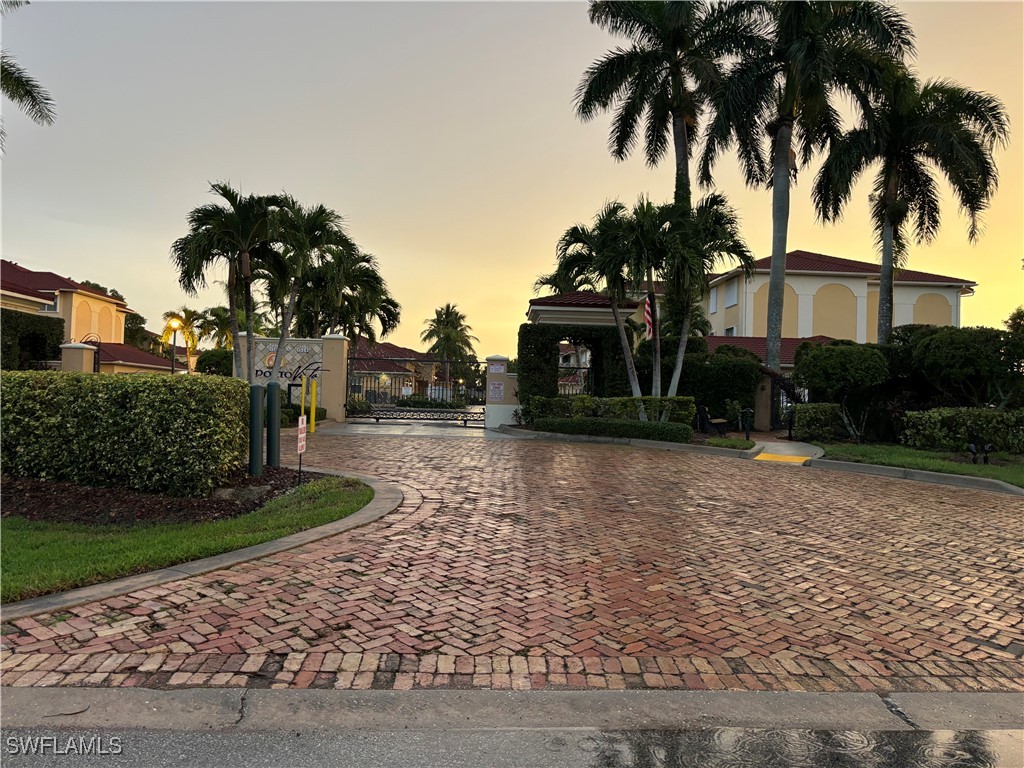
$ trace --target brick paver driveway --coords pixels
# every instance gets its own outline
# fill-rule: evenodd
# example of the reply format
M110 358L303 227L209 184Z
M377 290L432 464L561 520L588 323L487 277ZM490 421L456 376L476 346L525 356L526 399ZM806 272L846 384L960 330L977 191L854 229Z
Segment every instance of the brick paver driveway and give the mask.
M15 621L4 639L4 685L212 686L379 688L448 687L536 688L553 687L814 690L1024 690L1020 498L879 478L619 446L505 440L313 436L308 465L355 471L399 483L407 497L399 509L372 525L261 560L53 614Z

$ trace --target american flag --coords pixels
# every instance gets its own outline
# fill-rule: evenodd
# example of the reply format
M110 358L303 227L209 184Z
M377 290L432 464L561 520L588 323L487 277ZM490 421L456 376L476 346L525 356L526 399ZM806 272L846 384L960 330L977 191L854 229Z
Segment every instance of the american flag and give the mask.
M654 334L653 317L651 294L648 294L645 301L644 313L645 333L645 339L649 340L653 339Z

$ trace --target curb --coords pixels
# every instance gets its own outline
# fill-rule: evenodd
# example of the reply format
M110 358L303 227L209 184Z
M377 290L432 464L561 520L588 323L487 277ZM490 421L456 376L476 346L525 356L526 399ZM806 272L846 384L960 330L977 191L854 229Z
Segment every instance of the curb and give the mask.
M658 441L636 438L624 438L544 432L516 428L509 425L502 425L497 428L498 432L525 439L535 439L554 440L573 443L591 443L625 445L640 447L734 458L749 459L759 454L762 450L760 446L745 450Z
M262 557L278 553L349 531L376 521L393 511L402 503L404 496L397 485L354 473L309 467L309 471L318 473L358 479L373 488L374 497L366 506L345 518L260 544L143 573L66 591L24 600L0 606L0 618L7 621L75 606L94 601L127 594L161 584L226 568Z
M862 463L821 459L811 459L804 464L815 469L826 469L917 481L963 488L988 491L1020 496L1024 496L1024 488L1011 485L1000 480L895 467Z

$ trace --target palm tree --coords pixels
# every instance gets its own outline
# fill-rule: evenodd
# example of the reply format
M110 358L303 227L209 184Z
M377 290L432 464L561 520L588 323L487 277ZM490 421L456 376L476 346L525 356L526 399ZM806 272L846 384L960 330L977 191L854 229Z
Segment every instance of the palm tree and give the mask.
M198 333L200 341L208 339L212 341L215 349L232 349L232 343L230 310L223 306L207 307L200 319L198 325Z
M0 51L0 91L33 121L40 125L51 125L56 117L55 103L49 93L17 63L13 57L5 51ZM0 16L6 16L11 12L28 3L22 0L0 0ZM0 121L0 153L4 149L5 133L2 123Z
M839 219L860 175L877 163L871 199L873 227L882 252L878 312L878 343L886 343L892 330L894 267L901 267L907 254L907 228L912 228L917 242L931 242L940 226L939 195L933 167L946 178L968 220L968 238L975 243L981 231L979 218L997 187L998 178L992 150L1008 141L1009 124L1005 108L996 96L968 89L947 80L931 80L923 84L905 68L893 68L881 93L874 100L857 127L836 140L814 183L813 196L820 218L827 222Z
M476 357L472 342L480 340L470 334L472 329L466 322L466 316L453 304L448 303L436 309L434 317L423 322L427 327L421 334L421 341L432 343L427 352L445 361L445 380L451 387L450 372L451 362L462 363Z
M205 316L202 312L183 306L179 309L163 312L163 318L166 324L160 340L165 344L171 344L176 331L180 332L186 349L186 360L188 371L192 370L191 358L198 346L200 338L200 328ZM172 348L172 355L176 354L176 350Z
M712 183L711 169L719 154L734 142L749 185L765 184L772 188L773 233L767 322L766 363L771 370L779 371L791 181L799 168L841 134L841 119L835 103L838 96L850 96L866 111L870 95L879 88L887 65L913 52L913 32L900 11L890 5L863 0L750 2L736 4L763 25L766 44L747 55L731 70L713 97L714 113L706 133L705 149L700 162L700 179L703 184ZM766 158L764 138L771 144L771 159Z
M558 280L572 281L585 280L596 286L603 283L610 305L618 333L633 397L637 399L642 396L631 345L620 306L628 297L630 280L626 273L632 255L626 240L624 222L627 208L616 200L608 204L596 214L592 228L579 223L566 230L556 246ZM643 421L648 420L643 406L638 400L638 417Z
M252 290L252 254L269 248L268 241L271 235L271 212L285 203L280 196L242 195L225 182L211 183L211 192L221 197L225 204L211 203L195 208L188 215L189 233L172 244L171 258L179 272L179 284L189 295L196 295L198 288L206 286L206 272L215 263L223 261L228 265L227 290L236 371L241 369L241 352L238 345L237 294L243 293L247 336L247 380L252 385L254 378L254 310Z
M277 350L271 376L272 381L276 382L283 357L283 348L289 334L299 290L304 284L310 269L327 258L335 258L343 252L354 253L358 250L353 241L345 234L340 214L320 204L313 206L302 206L294 198L285 197L277 214L274 239L281 244L280 255L284 258L290 277L290 286L287 303L282 318Z
M615 112L609 139L609 148L615 160L625 160L636 145L642 122L645 155L648 165L654 167L668 151L670 134L675 155L675 203L688 208L691 203L689 159L696 136L696 125L706 94L717 86L722 74L719 62L723 57L738 55L764 46L751 16L733 4L714 4L701 0L675 0L668 2L623 2L619 0L599 0L590 4L589 20L612 34L631 38L630 48L616 48L589 66L577 89L575 100L577 116L587 122L603 111Z
M735 260L748 276L752 272L754 259L740 233L739 219L722 194L711 194L688 213L677 212L671 223L671 250L665 263L666 297L680 304L683 320L674 368L668 391L669 398L676 396L681 377L682 366L695 307L708 292L710 278L722 261ZM656 368L657 374L660 379L660 369Z
M380 336L386 336L396 329L400 320L401 307L390 294L375 257L357 250L328 247L322 261L309 270L304 291L299 294L295 313L297 334L316 338L327 332L339 332L353 339L364 335L372 345L378 341L376 327L380 325Z
M587 290L593 290L595 287L589 276L584 274L576 275L570 275L557 271L539 276L533 284L534 293L538 294L543 290L551 291L555 295Z

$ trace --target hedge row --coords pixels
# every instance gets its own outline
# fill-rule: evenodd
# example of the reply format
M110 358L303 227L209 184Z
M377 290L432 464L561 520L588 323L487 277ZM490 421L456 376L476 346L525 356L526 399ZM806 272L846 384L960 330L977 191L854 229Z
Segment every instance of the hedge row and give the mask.
M811 403L793 405L794 412L793 435L795 440L805 442L829 442L848 437L847 432L844 428L840 412L840 405L835 403Z
M991 443L995 449L1024 455L1024 409L1008 410L1004 411L982 408L937 408L928 411L908 412L904 415L904 430L901 436L901 442L910 447L928 450L943 450L963 452L968 443Z
M61 358L60 346L64 337L64 320L59 317L36 315L9 309L1 309L0 314L0 368L7 370L20 370L32 368L34 363L40 361L57 360Z
M629 397L601 398L582 395L577 396L533 397L530 402L530 414L534 420L553 417L558 418L592 418L626 420L639 420L638 402L643 404L645 412L650 420L656 419L658 414L667 412L669 422L692 425L696 414L696 406L693 397L656 398L652 397L633 398Z
M247 458L249 389L244 381L229 378L197 376L171 376L159 374L105 375L34 371L2 373L1 449L0 456L5 474L75 482L88 485L121 487L182 496L202 496L224 481L230 471L242 466Z
M548 417L534 420L535 430L545 432L640 439L684 443L689 442L692 436L692 427L688 424L665 422L642 422L634 420L623 420L600 418L564 418Z

